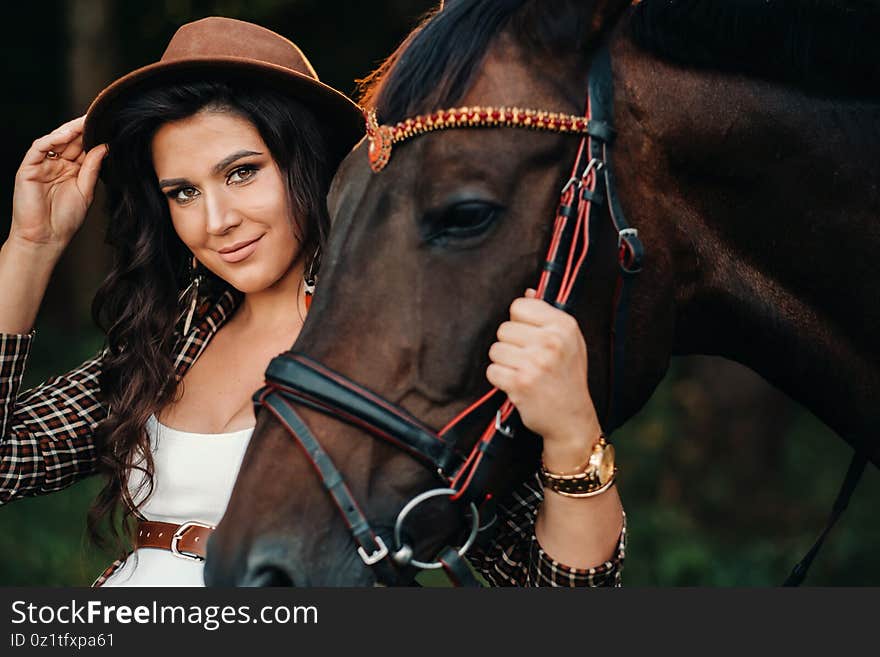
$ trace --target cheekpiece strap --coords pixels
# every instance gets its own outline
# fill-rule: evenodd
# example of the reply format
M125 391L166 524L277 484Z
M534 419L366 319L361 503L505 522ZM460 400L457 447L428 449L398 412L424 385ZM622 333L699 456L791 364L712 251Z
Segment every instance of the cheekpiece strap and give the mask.
M380 581L389 584L395 581L395 571L390 562L389 551L381 537L374 533L367 519L357 504L342 476L328 455L315 438L306 424L291 406L278 394L265 388L261 402L282 424L288 428L288 432L302 448L340 512L351 532L358 547L358 552L366 565L373 567Z

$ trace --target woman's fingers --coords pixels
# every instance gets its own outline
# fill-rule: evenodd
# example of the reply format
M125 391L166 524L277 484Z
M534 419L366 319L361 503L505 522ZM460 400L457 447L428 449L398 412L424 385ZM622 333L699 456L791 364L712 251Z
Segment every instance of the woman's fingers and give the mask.
M87 204L91 204L94 197L94 191L100 170L102 161L109 151L109 149L106 144L102 144L93 148L86 154L77 176L77 186Z
M75 137L73 133L65 131L51 133L34 141L26 153L22 162L22 166L35 165L41 164L46 160L49 155L50 151L55 153L60 154Z
M84 150L82 134L79 134L71 141L67 145L60 153L60 157L71 162L75 162L83 151Z
M80 133L84 130L85 115L81 115L64 123L56 128L56 130L69 129L75 132Z
M494 363L508 367L512 369L516 369L528 359L524 348L507 343L501 342L496 342L491 347L489 351L489 358Z
M544 301L536 298L519 298L514 300L510 307L510 316L512 320L530 324L537 326L542 326L552 321L557 313L562 312Z
M499 341L522 347L526 347L536 343L539 339L542 333L539 327L529 324L513 321L506 321L500 325L496 335Z
M486 373L487 379L491 385L503 391L512 390L516 375L516 371L503 365L493 363L488 366Z
M84 116L64 124L52 132L34 141L23 158L22 165L34 165L42 163L47 157L48 153L52 151L61 155L71 142L81 136L83 128Z

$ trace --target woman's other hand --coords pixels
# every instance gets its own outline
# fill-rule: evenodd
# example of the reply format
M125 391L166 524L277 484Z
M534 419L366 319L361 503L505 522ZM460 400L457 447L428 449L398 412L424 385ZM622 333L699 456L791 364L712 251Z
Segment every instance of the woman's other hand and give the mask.
M499 326L497 340L488 351L491 362L486 372L489 382L505 392L516 407L526 427L544 438L543 460L549 470L562 473L575 471L586 462L593 444L597 441L601 430L587 383L587 351L584 339L576 320L570 315L537 298L534 290L528 289L524 298L515 299L510 308L510 320Z
M87 153L83 150L84 116L64 124L49 134L35 140L25 155L15 178L12 221L9 240L49 250L59 256L81 226L94 197L94 192L101 164L108 151L106 144L97 145ZM58 157L49 157L53 152Z

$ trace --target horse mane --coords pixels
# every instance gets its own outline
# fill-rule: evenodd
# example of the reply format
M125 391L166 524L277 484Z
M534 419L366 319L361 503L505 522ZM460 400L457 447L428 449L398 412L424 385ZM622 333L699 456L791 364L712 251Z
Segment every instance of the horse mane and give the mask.
M793 86L808 93L825 95L876 98L880 89L880 43L877 38L880 28L880 2L876 0L644 0L633 11L629 28L631 37L636 44L653 55L682 66L739 74Z
M880 92L880 10L880 0L644 0L633 8L627 34L639 47L657 57L682 66L739 74L794 86L809 93L838 96L877 97ZM534 48L550 49L559 42L580 48L579 35L587 34L582 15L576 18L559 11L548 11L548 0L449 0L427 15L390 57L365 79L358 81L359 101L366 109L376 109L381 123L394 123L409 116L455 105L468 89L494 37L509 27L515 39Z
M493 39L508 27L516 40L538 49L551 49L554 44L567 43L576 48L581 45L580 37L587 34L587 25L583 23L584 16L573 17L562 12L547 11L547 0L447 0L444 4L428 14L395 51L373 73L358 82L359 103L366 108L376 110L381 123L393 123L413 115L455 105L468 89Z

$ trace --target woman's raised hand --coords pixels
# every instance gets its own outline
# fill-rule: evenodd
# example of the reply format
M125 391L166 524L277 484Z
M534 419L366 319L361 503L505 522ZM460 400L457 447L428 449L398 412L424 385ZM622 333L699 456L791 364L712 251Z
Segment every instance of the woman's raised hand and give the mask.
M101 164L109 149L105 144L96 146L86 153L83 148L84 116L64 124L49 134L35 140L27 152L15 177L12 220L9 239L29 245L46 248L60 255L82 224L94 197L94 191Z
M502 323L497 332L498 341L493 344L489 352L490 364L486 373L490 383L505 392L517 408L524 425L544 438L544 462L551 471L571 471L584 463L601 430L587 383L587 350L581 330L573 317L537 298L534 290L528 289L524 298L516 299L510 307L510 320Z

